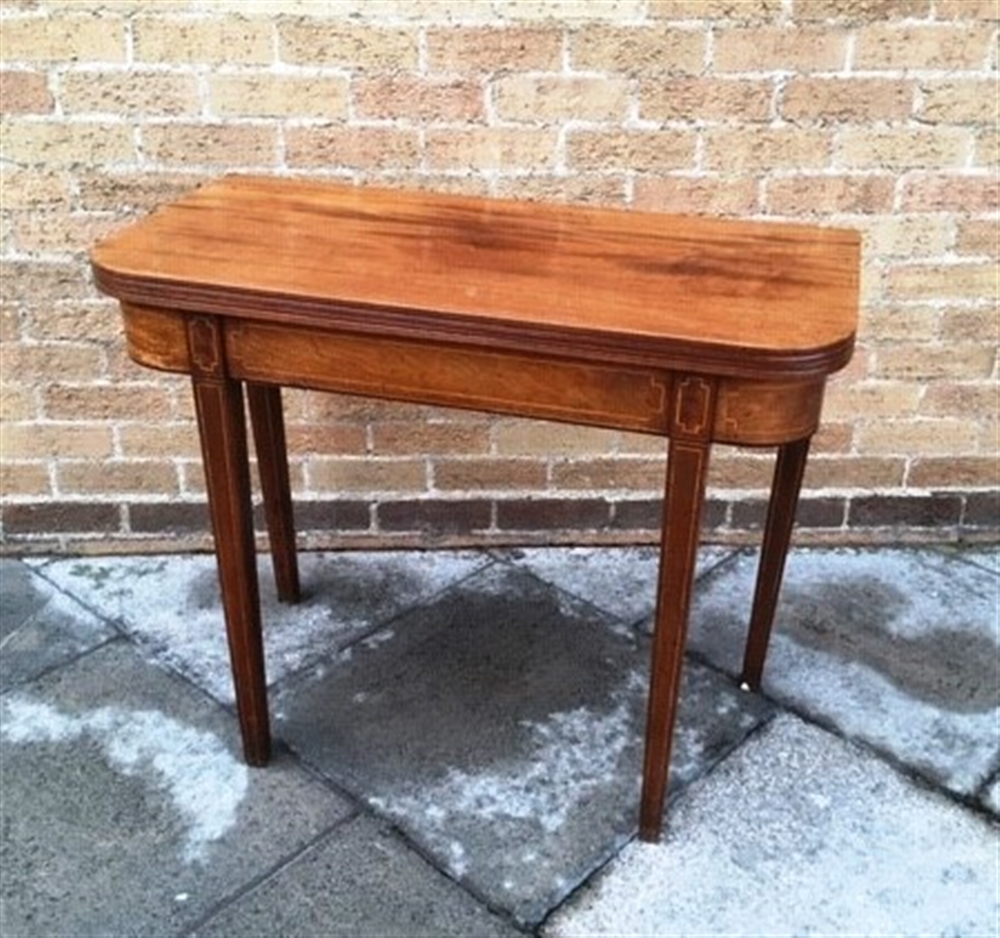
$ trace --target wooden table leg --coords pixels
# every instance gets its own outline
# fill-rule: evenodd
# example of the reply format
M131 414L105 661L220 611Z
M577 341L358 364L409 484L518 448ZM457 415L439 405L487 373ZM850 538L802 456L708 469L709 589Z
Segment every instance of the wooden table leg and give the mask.
M669 449L656 619L653 642L639 834L643 841L656 842L660 835L680 685L688 617L691 599L707 473L710 444L706 442L672 440Z
M300 598L300 584L296 550L294 520L287 457L287 450L280 390L278 386L264 385L248 382L246 388L262 492L278 600L295 604Z
M192 379L220 580L221 591L245 758L249 765L262 766L269 761L270 739L251 499L245 417L240 383L224 377L206 377L194 375Z
M779 447L762 546L741 680L751 690L759 689L795 517L796 508L809 449L810 439L806 438Z

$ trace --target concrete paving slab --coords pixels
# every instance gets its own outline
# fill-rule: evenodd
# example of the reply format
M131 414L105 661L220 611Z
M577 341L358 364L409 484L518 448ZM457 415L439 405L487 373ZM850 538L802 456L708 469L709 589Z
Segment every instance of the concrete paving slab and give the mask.
M563 907L544 928L546 938L578 936L755 936L847 935L942 936L973 938L995 934L999 910L996 886L998 840L997 827L903 778L879 759L791 716L780 716L701 782L691 786L676 802L664 844L630 844L595 881Z
M29 566L16 560L0 558L0 689L5 690L30 680L43 672L115 637L116 633L111 626L36 574Z
M302 553L299 558L304 601L293 606L277 602L268 556L258 558L268 679L273 684L437 592L482 567L489 560L483 554L472 552L358 552L350 553ZM105 557L55 561L44 566L43 575L116 622L144 647L145 654L187 676L223 703L233 703L233 691L222 609L214 556Z
M946 556L953 557L968 563L972 563L991 571L1000 577L1000 545L984 545L971 547L947 547L942 549L942 553Z
M1000 715L1000 676L998 672L998 578L981 567L932 550L843 550L797 550L790 557L764 677L764 690L782 702L852 738L865 741L959 794L974 795L995 771L1000 743L996 732ZM694 599L690 646L733 675L739 670L756 565L755 555L743 555L707 579Z
M641 623L650 630L652 614L655 610L659 556L659 549L653 546L626 547L519 548L497 553L503 560L527 568L540 578L632 624ZM700 577L734 553L733 549L708 545L699 550L695 577Z
M16 559L0 558L0 635L4 638L17 629L43 607L47 599L36 587L31 568Z
M312 848L273 877L241 898L192 933L192 938L229 938L236 935L316 935L373 936L380 938L469 938L511 938L521 933L489 911L405 845L386 828L367 818L357 818Z
M110 644L5 695L0 702L0 799L1 934L15 936L178 935L240 886L282 863L349 814L350 807L286 755L265 771L247 769L240 759L235 719L192 687L141 660L132 648L121 642Z
M622 622L515 567L499 564L458 584L350 650L323 671L285 687L276 704L278 731L303 758L354 792L399 825L451 875L522 923L535 923L634 834L637 814L649 643ZM742 694L732 683L703 667L688 667L672 774L675 785L690 781L736 745L770 713L763 699Z
M1000 778L994 780L991 784L987 785L981 803L995 814L1000 815Z

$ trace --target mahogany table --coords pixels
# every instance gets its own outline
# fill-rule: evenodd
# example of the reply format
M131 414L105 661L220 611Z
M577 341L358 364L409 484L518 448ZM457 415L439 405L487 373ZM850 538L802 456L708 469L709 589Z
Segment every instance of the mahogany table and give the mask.
M244 753L251 766L268 763L270 742L243 399L246 386L278 593L286 602L298 599L299 587L280 388L293 386L650 433L670 438L640 814L640 837L655 841L660 832L710 446L717 442L779 449L743 666L744 682L759 685L810 439L818 425L826 377L847 363L853 350L858 298L859 238L844 230L469 198L270 178L226 177L172 203L98 245L91 256L97 285L121 302L129 354L140 364L192 377Z

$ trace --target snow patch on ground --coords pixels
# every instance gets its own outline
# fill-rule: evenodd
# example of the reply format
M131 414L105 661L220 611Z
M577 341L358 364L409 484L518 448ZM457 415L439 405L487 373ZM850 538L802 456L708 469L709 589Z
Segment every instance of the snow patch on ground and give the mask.
M268 678L272 684L327 657L335 648L392 619L402 610L426 599L484 566L484 557L478 553L360 552L348 554L301 553L299 560L303 587L303 601L290 605L276 601L268 557L258 557L258 576L261 584L263 628ZM145 656L187 676L224 704L231 704L234 698L223 614L214 557L208 556L93 558L52 562L44 567L44 578L79 597L88 606L119 625L137 643ZM392 639L391 631L369 636L370 644Z
M615 779L621 757L634 735L631 702L643 678L636 672L616 694L613 709L598 715L583 707L550 715L546 720L524 724L531 734L532 748L529 756L501 769L479 772L451 768L440 782L423 788L416 794L401 794L377 799L378 806L401 818L418 819L432 836L443 836L458 814L484 821L504 820L537 821L549 835L558 831L598 789L606 788Z
M775 936L832 935L966 936L994 934L998 909L996 897L997 843L995 828L956 805L915 785L873 756L790 716L783 716L684 796L673 808L663 844L630 843L603 872L548 921L541 933L546 938L690 935Z
M70 743L85 735L99 742L111 766L124 775L142 777L166 792L188 829L182 855L185 863L205 862L209 846L235 825L240 805L248 789L248 769L231 755L217 736L179 722L156 710L129 710L105 706L77 714L67 714L46 703L21 695L2 701L0 737L14 744L49 743Z

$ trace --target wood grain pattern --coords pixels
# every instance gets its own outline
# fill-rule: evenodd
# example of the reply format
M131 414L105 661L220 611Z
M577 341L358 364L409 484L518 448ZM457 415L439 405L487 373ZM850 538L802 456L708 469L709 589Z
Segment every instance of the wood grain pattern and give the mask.
M127 303L121 303L127 349L130 357L139 364L158 370L183 373L189 373L193 368L188 350L186 316L167 310L145 307Z
M264 657L251 504L246 428L241 385L222 374L223 351L220 322L210 317L193 317L189 323L188 338L192 361L205 361L207 369L192 371L192 382L213 531L235 694L245 758L249 765L264 766L270 758L270 734Z
M845 364L852 350L857 308L859 239L855 232L817 227L681 217L570 206L543 205L265 178L230 177L208 185L98 245L91 258L99 287L130 303L266 319L280 306L285 322L527 351L548 351L582 358L759 378L826 374Z
M717 386L715 380L685 374L676 380L675 413L668 453L657 602L652 652L650 689L648 701L639 831L642 840L657 841L660 835L680 686L684 651L708 469Z
M769 381L750 381L746 379L724 378L719 382L713 441L748 446L771 446L811 436L816 430L819 423L826 380L796 381L788 379Z
M668 432L666 401L671 397L670 373L655 369L568 361L563 357L489 351L376 338L301 327L288 328L251 320L231 320L223 321L229 366L234 375L249 381L273 381L331 391L395 399L410 397L429 403L610 428L662 434ZM750 446L773 446L812 435L818 426L824 391L824 379L758 381L726 377L719 382L713 439L719 442ZM123 304L129 355L142 365L186 374L192 366L183 343L185 314Z
M250 321L233 323L226 332L227 355L233 375L249 380L275 380L285 384L385 398L407 400L584 424L662 433L666 428L666 404L669 392L669 374L652 369L605 366L544 356L437 345L426 342L380 339L299 327L289 329Z

